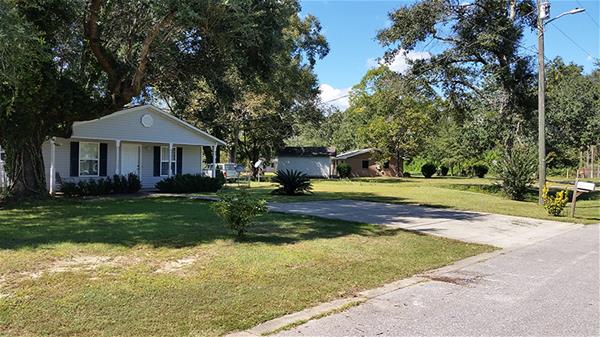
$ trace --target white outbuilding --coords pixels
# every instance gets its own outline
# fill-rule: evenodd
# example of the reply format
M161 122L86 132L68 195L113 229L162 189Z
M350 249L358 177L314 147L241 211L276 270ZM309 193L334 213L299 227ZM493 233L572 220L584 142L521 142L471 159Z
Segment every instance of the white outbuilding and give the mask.
M279 151L277 159L277 170L294 170L302 172L311 177L320 178L328 178L333 175L332 158L336 156L336 152L334 148L320 147L285 147Z

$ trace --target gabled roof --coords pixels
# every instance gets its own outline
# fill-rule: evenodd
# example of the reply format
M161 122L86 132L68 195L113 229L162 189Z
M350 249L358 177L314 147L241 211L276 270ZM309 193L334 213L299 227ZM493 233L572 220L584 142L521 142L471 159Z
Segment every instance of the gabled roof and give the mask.
M278 152L278 156L311 157L332 157L336 155L335 148L321 147L285 147Z
M74 125L80 125L89 123L101 120L105 120L109 119L125 114L141 110L148 109L165 117L194 132L207 137L213 140L221 145L226 145L226 142L225 142L198 128L167 112L164 110L159 108L152 105L142 105L134 107L131 108L127 108L99 118L91 120L74 122Z
M368 153L369 153L374 149L369 148L365 148L367 149L359 149L345 152L340 154L333 159L336 159L341 160L346 159L363 154Z

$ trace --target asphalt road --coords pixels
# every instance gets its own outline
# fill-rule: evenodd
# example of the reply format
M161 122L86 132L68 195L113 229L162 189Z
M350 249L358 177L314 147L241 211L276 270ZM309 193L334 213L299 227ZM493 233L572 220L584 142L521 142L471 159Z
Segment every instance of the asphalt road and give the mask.
M579 227L525 247L509 250L504 254L450 273L435 275L431 280L385 294L343 312L308 322L292 330L280 332L278 336L398 336L402 335L425 336L600 336L600 277L599 268L600 233L598 224Z

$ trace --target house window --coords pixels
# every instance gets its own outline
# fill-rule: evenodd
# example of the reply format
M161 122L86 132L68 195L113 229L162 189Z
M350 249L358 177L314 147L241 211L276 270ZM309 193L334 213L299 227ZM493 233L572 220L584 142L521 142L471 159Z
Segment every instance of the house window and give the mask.
M389 161L385 161L383 166L385 170L386 169L389 169L390 164Z
M368 169L369 167L369 160L362 160L362 168L364 169Z
M84 177L93 177L99 175L99 143L87 142L81 142L79 149L79 176Z
M169 174L169 147L167 146L161 146L161 170L160 175L163 176L168 176ZM177 148L173 146L172 150L172 154L171 171L174 175L177 170L176 171L177 156Z

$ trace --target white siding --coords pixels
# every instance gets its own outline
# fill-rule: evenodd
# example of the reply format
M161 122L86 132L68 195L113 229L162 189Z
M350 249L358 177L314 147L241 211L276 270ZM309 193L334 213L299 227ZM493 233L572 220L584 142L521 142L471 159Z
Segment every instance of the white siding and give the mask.
M79 180L91 178L70 177L70 142L75 141L79 142L86 141L106 143L108 147L107 156L107 177L115 174L117 170L116 159L116 142L140 144L142 148L141 171L140 177L144 188L151 188L164 177L154 177L153 172L154 164L154 146L164 146L170 144L183 149L182 168L182 173L202 173L202 146L222 145L222 142L207 134L151 106L143 106L125 110L91 121L73 123L73 135L71 139L56 138L55 171L63 180L78 182ZM49 173L50 169L50 141L44 143L42 148L46 173L46 179L48 186L50 181ZM144 115L150 115L153 120L151 127L142 126L141 120Z
M197 174L202 172L202 147L196 146L182 146L183 150L183 155L182 166L183 164L182 173L185 174Z
M154 146L165 146L165 144L153 143L155 144L144 144L142 147L142 175L141 177L143 188L154 188L155 184L166 177L154 176ZM182 146L182 166L182 173L197 174L202 173L201 166L201 146ZM173 146L177 147L179 146L175 145Z
M73 126L73 138L92 138L111 139L115 140L162 143L170 143L196 145L214 145L216 141L207 136L203 135L176 121L171 118L167 117L151 108L144 107L122 111L96 120L85 122L76 122ZM141 123L142 116L147 114L151 115L153 119L153 123L151 127L144 127Z
M331 173L331 158L327 157L296 157L280 156L277 160L277 170L296 170L304 173L312 177L329 177Z
M103 143L107 143L107 175L111 176L115 173L116 165L115 167L116 153L116 145L114 141L109 141L97 139L91 140L72 139L56 138L55 157L55 171L60 175L61 179L73 181L86 180L91 178L70 177L70 143L73 141L81 142L82 141ZM50 142L48 141L43 144L42 149L47 184L49 187L50 178L49 174L50 170Z
M91 178L70 177L70 143L73 141L93 141L103 143L107 143L107 176L113 176L116 172L116 142L112 141L98 140L66 139L56 138L55 161L55 170L63 180L77 182L81 180L87 180ZM153 188L157 182L166 177L156 177L153 175L154 151L154 146L164 146L168 144L161 143L143 143L142 146L142 166L141 179L143 188ZM202 172L201 166L202 150L202 146L194 146L180 145L183 149L182 166L183 164L182 173L198 174ZM42 147L46 176L46 181L49 187L50 178L49 174L50 170L50 142L45 142Z

